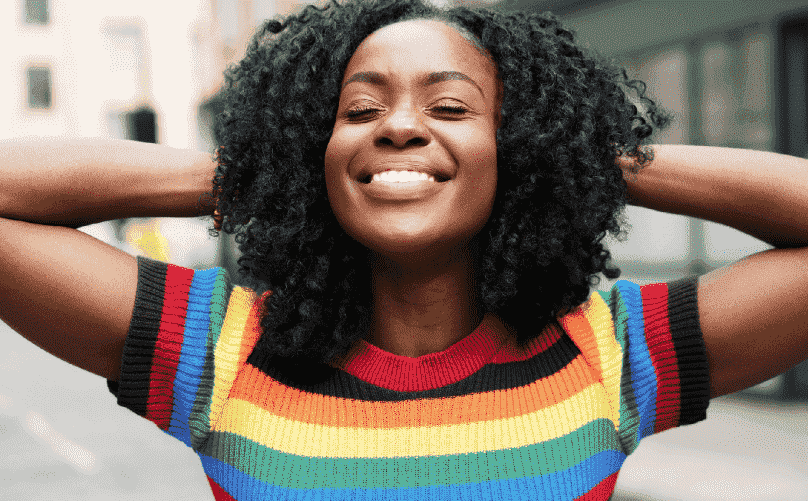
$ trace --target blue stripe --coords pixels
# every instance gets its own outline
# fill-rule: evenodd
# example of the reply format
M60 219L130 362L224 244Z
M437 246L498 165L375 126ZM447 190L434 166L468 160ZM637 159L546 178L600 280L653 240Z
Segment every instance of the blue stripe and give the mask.
M219 268L195 271L188 298L188 307L179 362L173 388L173 409L168 433L191 447L190 429L188 425L192 408L198 389L207 351L206 346L210 316L210 305L215 283Z
M620 281L614 284L620 288L620 292L625 304L628 317L627 325L628 329L628 358L631 368L631 380L639 417L639 423L635 439L637 444L643 438L654 433L656 417L657 388L658 382L656 373L652 363L645 334L642 297L639 285L628 281Z
M564 471L539 476L516 479L498 480L460 485L438 486L398 489L394 488L378 489L293 489L274 486L258 480L229 465L203 454L199 454L205 473L237 500L264 499L337 500L356 501L375 500L394 501L471 499L489 501L513 500L518 501L571 501L587 493L604 479L618 471L627 457L620 451L610 450L599 453ZM245 465L245 469L260 468L261 464Z

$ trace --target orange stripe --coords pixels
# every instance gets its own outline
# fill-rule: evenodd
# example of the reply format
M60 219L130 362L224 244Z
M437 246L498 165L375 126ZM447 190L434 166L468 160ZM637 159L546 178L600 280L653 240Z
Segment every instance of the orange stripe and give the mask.
M430 416L412 412L413 401L382 402L353 400L306 393L279 383L249 364L245 365L234 384L230 397L249 402L271 413L293 421L329 426L358 427L368 427L368 423L374 423L373 428L383 427L390 428L420 426L447 425L509 418L535 412L563 401L596 383L585 360L579 355L564 369L525 387L506 390L492 391L448 398L436 398L424 403L430 407ZM518 406L505 405L506 402L520 402ZM567 389L566 393L558 392L559 388Z
M244 328L241 344L238 357L240 367L245 362L253 350L262 331L260 323L263 312L263 304L270 292L264 294L261 298L253 299L253 303L250 309ZM253 298L256 296L253 294Z
M588 306L592 300L591 296L588 301L561 319L560 322L572 340L581 351L585 359L589 362L591 370L595 379L599 381L603 379L601 359L596 337L592 326L584 312L584 307Z

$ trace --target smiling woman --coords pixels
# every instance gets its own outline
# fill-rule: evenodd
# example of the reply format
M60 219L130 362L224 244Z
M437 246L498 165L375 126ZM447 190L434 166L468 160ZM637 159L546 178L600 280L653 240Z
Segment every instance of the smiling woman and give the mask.
M642 168L652 157L639 146L655 126L665 125L639 83L627 80L624 70L583 52L553 15L502 14L461 7L441 11L417 0L359 0L308 8L283 22L267 21L253 40L242 63L229 71L216 179L217 207L225 233L237 233L243 288L230 289L226 279L208 302L218 304L213 337L194 348L196 352L224 342L239 359L218 361L188 398L199 403L204 424L190 436L210 464L210 485L239 499L260 493L279 498L314 495L329 499L366 495L375 498L509 499L606 499L611 494L620 465L644 434L704 419L707 402L706 357L698 329L693 280L645 291L626 283L607 295L589 294L597 273L617 277L602 242L607 232L620 233L617 215L625 203L626 186L615 160L620 155ZM148 287L169 291L171 270L141 260L142 276L162 277ZM225 450L246 450L262 461L244 470ZM653 304L648 323L668 326L653 335L633 319ZM648 112L641 117L625 92L635 89ZM648 370L662 360L676 361L648 378ZM134 392L121 388L120 403L132 406ZM212 377L218 390L205 392Z

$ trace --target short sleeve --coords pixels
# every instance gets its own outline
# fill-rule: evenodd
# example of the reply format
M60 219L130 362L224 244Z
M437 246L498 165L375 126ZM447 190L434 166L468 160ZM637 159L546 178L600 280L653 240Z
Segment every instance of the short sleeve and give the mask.
M226 312L232 286L226 271L219 267L206 270L194 270L138 256L138 282L134 310L124 348L119 382L108 381L108 387L117 398L118 404L155 423L159 428L191 446L190 416L197 397L205 391L203 374L213 362L213 349Z
M698 277L694 276L669 283L650 284L641 286L627 281L618 281L609 293L601 293L612 313L615 338L622 352L622 364L619 381L619 439L626 454L632 453L642 438L676 427L695 423L706 419L706 410L709 404L709 373L706 349L700 327L697 302L697 289Z

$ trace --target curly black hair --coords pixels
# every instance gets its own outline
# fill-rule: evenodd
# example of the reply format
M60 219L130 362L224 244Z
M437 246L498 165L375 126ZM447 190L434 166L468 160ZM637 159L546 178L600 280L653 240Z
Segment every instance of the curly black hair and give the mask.
M620 155L632 158L639 169L653 159L653 151L645 143L654 129L664 127L669 117L644 95L645 83L628 78L625 70L603 55L584 52L554 14L501 13L481 8L455 7L444 10L418 0L331 0L323 6L307 5L299 14L264 22L252 40L242 61L225 71L225 107L217 133L221 140L213 192L224 233L234 234L242 255L238 261L242 284L260 294L271 290L261 321L262 333L256 349L264 357L298 358L326 364L345 353L368 331L371 309L369 250L348 236L338 223L327 198L323 158L335 121L344 71L355 50L366 37L386 25L410 19L441 19L473 37L494 59L502 86L500 126L496 135L498 179L496 197L490 219L479 235L482 265L480 287L485 310L496 313L516 331L520 346L539 335L541 329L586 300L599 272L612 279L620 275L602 241L608 232L622 239L620 214L626 203L626 186L615 160ZM632 88L645 109L640 113L629 95Z

